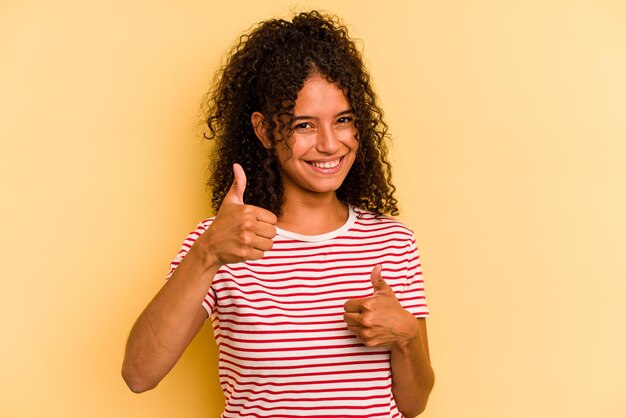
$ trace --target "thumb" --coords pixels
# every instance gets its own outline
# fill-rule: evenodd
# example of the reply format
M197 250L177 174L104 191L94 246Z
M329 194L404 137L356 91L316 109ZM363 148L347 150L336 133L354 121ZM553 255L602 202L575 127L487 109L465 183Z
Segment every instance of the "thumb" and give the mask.
M390 288L389 286L382 277L382 266L378 263L373 269L371 273L371 280L372 286L374 290L374 294L386 290Z
M232 184L228 192L224 198L222 203L231 204L244 204L244 194L246 187L246 183L247 181L245 173L243 169L239 164L235 163L233 166L234 179Z

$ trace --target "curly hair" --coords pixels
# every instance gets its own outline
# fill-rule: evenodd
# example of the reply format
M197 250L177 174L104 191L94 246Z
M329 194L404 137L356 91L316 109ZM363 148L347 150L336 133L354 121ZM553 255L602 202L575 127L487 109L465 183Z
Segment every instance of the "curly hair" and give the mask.
M336 194L341 201L379 214L398 215L397 201L394 197L395 188L391 181L391 166L387 159L387 128L360 53L344 26L336 16L328 16L316 11L295 15L291 22L279 18L261 22L241 37L226 57L226 62L216 74L213 88L209 91L205 105L207 110L206 121L208 128L205 138L215 141L209 169L211 174L207 186L212 189L212 207L217 212L233 181L232 163L239 163L246 172L247 184L244 199L246 203L265 208L280 217L284 200L280 164L273 146L267 150L256 137L251 120L252 113L259 111L267 122L267 134L274 144L290 137L295 100L304 83L311 75L319 74L343 90L354 113L354 124L359 145L353 166Z

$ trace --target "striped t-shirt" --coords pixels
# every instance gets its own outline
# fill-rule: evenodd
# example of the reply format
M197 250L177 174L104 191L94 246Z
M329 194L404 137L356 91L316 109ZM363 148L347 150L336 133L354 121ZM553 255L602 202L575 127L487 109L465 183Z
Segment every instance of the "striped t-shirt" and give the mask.
M376 264L382 264L382 276L391 287L404 308L417 317L428 317L419 257L412 231L394 219L351 207L348 221L340 228L332 232L315 236L300 235L278 228L272 249L258 260L225 265L220 268L203 303L211 318L219 351L219 375L226 402L222 417L401 417L391 391L390 353L388 348L367 348L348 330L343 318L343 305L349 299L367 297L373 294L370 273ZM211 225L213 218L200 223L184 242L181 250L171 265L170 276L194 242Z

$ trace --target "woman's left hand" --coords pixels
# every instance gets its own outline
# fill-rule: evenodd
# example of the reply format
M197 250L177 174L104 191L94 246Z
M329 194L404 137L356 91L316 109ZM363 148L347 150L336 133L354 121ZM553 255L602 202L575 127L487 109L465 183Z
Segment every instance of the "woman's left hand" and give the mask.
M348 300L344 305L344 319L349 329L368 347L378 347L400 345L405 345L418 334L418 323L415 317L403 308L391 288L384 280L381 275L382 267L378 265L371 271L371 281L374 292L372 296Z

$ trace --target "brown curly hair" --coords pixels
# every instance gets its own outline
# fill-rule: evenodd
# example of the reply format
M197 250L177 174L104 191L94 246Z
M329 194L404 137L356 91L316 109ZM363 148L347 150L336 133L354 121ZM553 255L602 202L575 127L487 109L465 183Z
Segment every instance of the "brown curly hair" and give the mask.
M265 208L280 217L284 199L280 165L273 146L267 150L256 137L251 120L252 113L259 111L267 122L267 133L274 144L288 138L291 133L293 110L298 93L307 79L314 74L321 75L344 91L355 116L354 124L359 145L354 164L336 194L341 201L379 214L398 215L397 201L393 195L396 190L391 181L391 167L387 159L387 126L383 120L383 111L379 107L360 53L344 26L336 16L329 16L316 11L295 15L291 22L280 19L273 19L259 23L241 37L227 56L226 63L217 73L213 88L208 94L206 103L208 132L204 136L215 141L209 169L211 173L208 185L212 190L212 205L216 213L233 180L232 163L239 163L247 175L247 185L244 198L245 203Z

